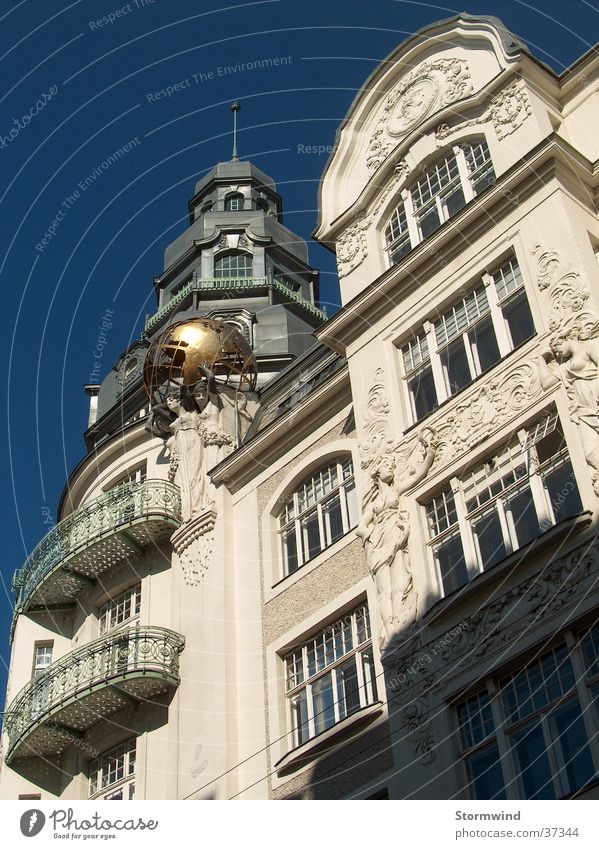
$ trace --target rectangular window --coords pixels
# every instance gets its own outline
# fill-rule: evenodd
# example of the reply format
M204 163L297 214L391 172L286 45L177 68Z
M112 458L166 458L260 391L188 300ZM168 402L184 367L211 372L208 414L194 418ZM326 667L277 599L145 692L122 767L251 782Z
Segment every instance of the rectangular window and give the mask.
M45 681L43 675L51 665L53 656L53 642L46 642L44 643L36 643L34 647L34 652L32 678L40 679L36 685L34 691L32 705L32 715L35 716L41 713L47 707L50 700L51 683L47 675Z
M141 603L141 583L134 585L108 601L100 608L99 615L99 633L102 634L114 628L139 615Z
M52 663L53 651L53 642L48 642L46 643L36 643L34 647L33 674L33 678L37 677L46 671L47 667Z
M458 393L478 377L493 367L512 350L532 337L535 329L520 270L515 258L511 257L490 275L485 275L485 282L454 303L435 320L432 331L419 330L401 349L404 379L409 399L413 422L417 422L430 413L441 401Z
M377 693L368 608L365 603L321 631L301 646L288 654L284 659L286 674L286 692L294 748L321 733L356 711L376 701Z
M426 506L429 543L445 595L454 591L468 581L469 569L465 560L463 542L470 542L471 571L488 570L512 553L524 546L550 527L581 512L582 505L557 412L551 411L530 427L524 429L499 452L477 465L454 483L454 489L448 488L431 500Z
M563 643L532 661L524 668L497 682L495 697L488 688L460 704L456 708L460 742L470 795L476 799L505 798L503 766L499 754L500 739L517 777L516 793L519 799L555 799L570 795L595 778L596 772L582 714L580 692L586 685L584 681L576 681L570 650ZM501 725L496 727L491 707L493 697L497 716L501 718ZM575 648L575 652L585 651L587 633Z
M90 763L90 798L109 800L134 800L135 784L136 738L132 738L102 754Z

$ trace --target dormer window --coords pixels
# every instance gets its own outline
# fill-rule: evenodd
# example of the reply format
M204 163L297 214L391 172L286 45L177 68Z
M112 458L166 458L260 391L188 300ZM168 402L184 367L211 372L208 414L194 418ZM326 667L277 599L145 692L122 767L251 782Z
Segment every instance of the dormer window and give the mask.
M202 205L201 210L201 214L206 214L212 211L214 206L213 201L207 201Z
M252 255L238 251L230 251L219 255L215 260L214 265L214 278L244 278L252 276Z
M225 206L224 204L225 211L239 211L244 209L244 196L240 193L233 193L228 195L225 199Z
M403 193L403 200L394 210L385 229L385 241L391 264L399 262L402 257L433 233L439 226L448 220L496 179L487 144L482 141L454 147L452 153L430 167L421 178Z

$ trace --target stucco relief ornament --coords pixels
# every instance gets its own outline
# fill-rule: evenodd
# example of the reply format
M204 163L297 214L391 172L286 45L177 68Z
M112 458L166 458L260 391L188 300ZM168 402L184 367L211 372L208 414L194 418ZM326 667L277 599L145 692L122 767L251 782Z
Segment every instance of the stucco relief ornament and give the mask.
M433 422L438 443L433 465L435 471L463 452L473 449L498 429L505 425L540 396L543 388L539 379L537 366L534 361L524 361L506 372L503 376L491 381L474 391L446 415Z
M516 80L492 98L486 110L478 117L450 126L444 122L435 131L436 142L439 147L448 137L465 129L488 122L492 124L498 139L503 139L519 128L532 113L532 108L524 85L521 80Z
M403 78L399 86L388 95L370 141L367 153L366 163L369 170L374 170L385 160L397 141L413 129L427 117L445 106L469 95L472 90L472 84L469 70L465 60L454 58L439 58L421 64Z
M363 261L367 254L366 232L371 222L371 217L361 215L342 233L336 244L336 255L339 278L344 277L360 265Z
M549 325L553 333L548 347L541 354L538 360L539 378L544 389L550 389L561 383L565 388L569 403L570 417L577 427L586 461L591 470L591 476L595 493L599 497L599 314L589 306L590 292L581 275L576 271L563 269L560 255L556 251L544 250L538 244L532 251L537 257L537 281L539 288L549 300Z
M366 234L383 204L391 192L395 192L411 171L410 166L405 160L401 160L394 169L394 178L388 182L379 194L368 215L362 213L342 233L336 243L336 254L339 279L346 276L361 264L367 256L368 250Z

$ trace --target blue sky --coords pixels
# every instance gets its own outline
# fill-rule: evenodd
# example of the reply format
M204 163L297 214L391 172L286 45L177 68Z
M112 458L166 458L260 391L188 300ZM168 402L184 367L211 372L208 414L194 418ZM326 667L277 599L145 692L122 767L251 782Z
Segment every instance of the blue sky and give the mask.
M305 152L306 147L325 148L333 143L335 131L361 84L381 59L408 35L424 25L462 11L460 7L403 0L263 0L225 5L215 0L0 0L0 244L2 299L0 344L6 379L1 397L3 551L0 593L0 692L4 692L12 598L9 578L47 531L67 476L83 455L88 400L83 392L94 363L93 351L106 310L114 311L102 362L104 375L122 350L140 335L144 314L154 312L152 277L161 272L164 247L187 226L187 203L196 181L215 163L231 156L231 100L241 100L239 152L274 177L285 202L285 224L308 240L315 226L318 182L328 155ZM496 14L544 61L560 72L598 41L599 12L584 0L495 1L469 3L470 14ZM334 259L327 249L311 244L310 262L321 269L321 294L330 311L339 301ZM251 71L231 70L239 64L285 57L277 66ZM129 152L107 170L99 168L108 155L137 139Z

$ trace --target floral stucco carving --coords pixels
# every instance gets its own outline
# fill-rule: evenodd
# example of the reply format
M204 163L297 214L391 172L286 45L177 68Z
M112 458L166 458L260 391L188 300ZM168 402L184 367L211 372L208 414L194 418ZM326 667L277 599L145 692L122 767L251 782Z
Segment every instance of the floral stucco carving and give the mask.
M540 382L536 365L533 361L527 361L518 364L499 377L489 381L467 396L446 414L432 423L436 434L437 450L432 466L434 472L449 463L455 456L473 449L497 430L514 419L517 414L526 408L542 394L543 388Z
M367 153L366 163L369 170L374 170L385 160L397 141L413 129L427 117L445 106L465 97L472 91L472 83L470 73L465 60L454 58L439 58L434 60L423 62L403 78L399 85L387 97L370 141Z
M384 661L389 698L400 712L400 722L414 748L415 755L425 764L431 763L435 756L435 712L443 709L438 696L448 685L455 671L464 672L473 667L478 668L483 657L487 662L497 653L504 659L506 650L517 646L517 636L528 632L563 609L565 613L589 594L596 585L599 575L599 552L594 546L582 546L550 563L540 571L466 617L444 633L422 645L404 644L404 648L387 652Z
M411 168L405 160L401 160L395 167L394 176L379 194L369 213L361 213L342 233L336 243L336 254L339 278L346 276L361 264L366 257L368 252L366 234L384 202L391 193L396 191L409 175Z
M532 107L524 85L521 80L516 80L491 99L487 108L479 117L450 126L442 123L437 129L435 135L438 146L444 143L449 136L462 131L467 128L489 122L491 123L499 140L503 139L512 133L522 125L528 116L532 114Z

